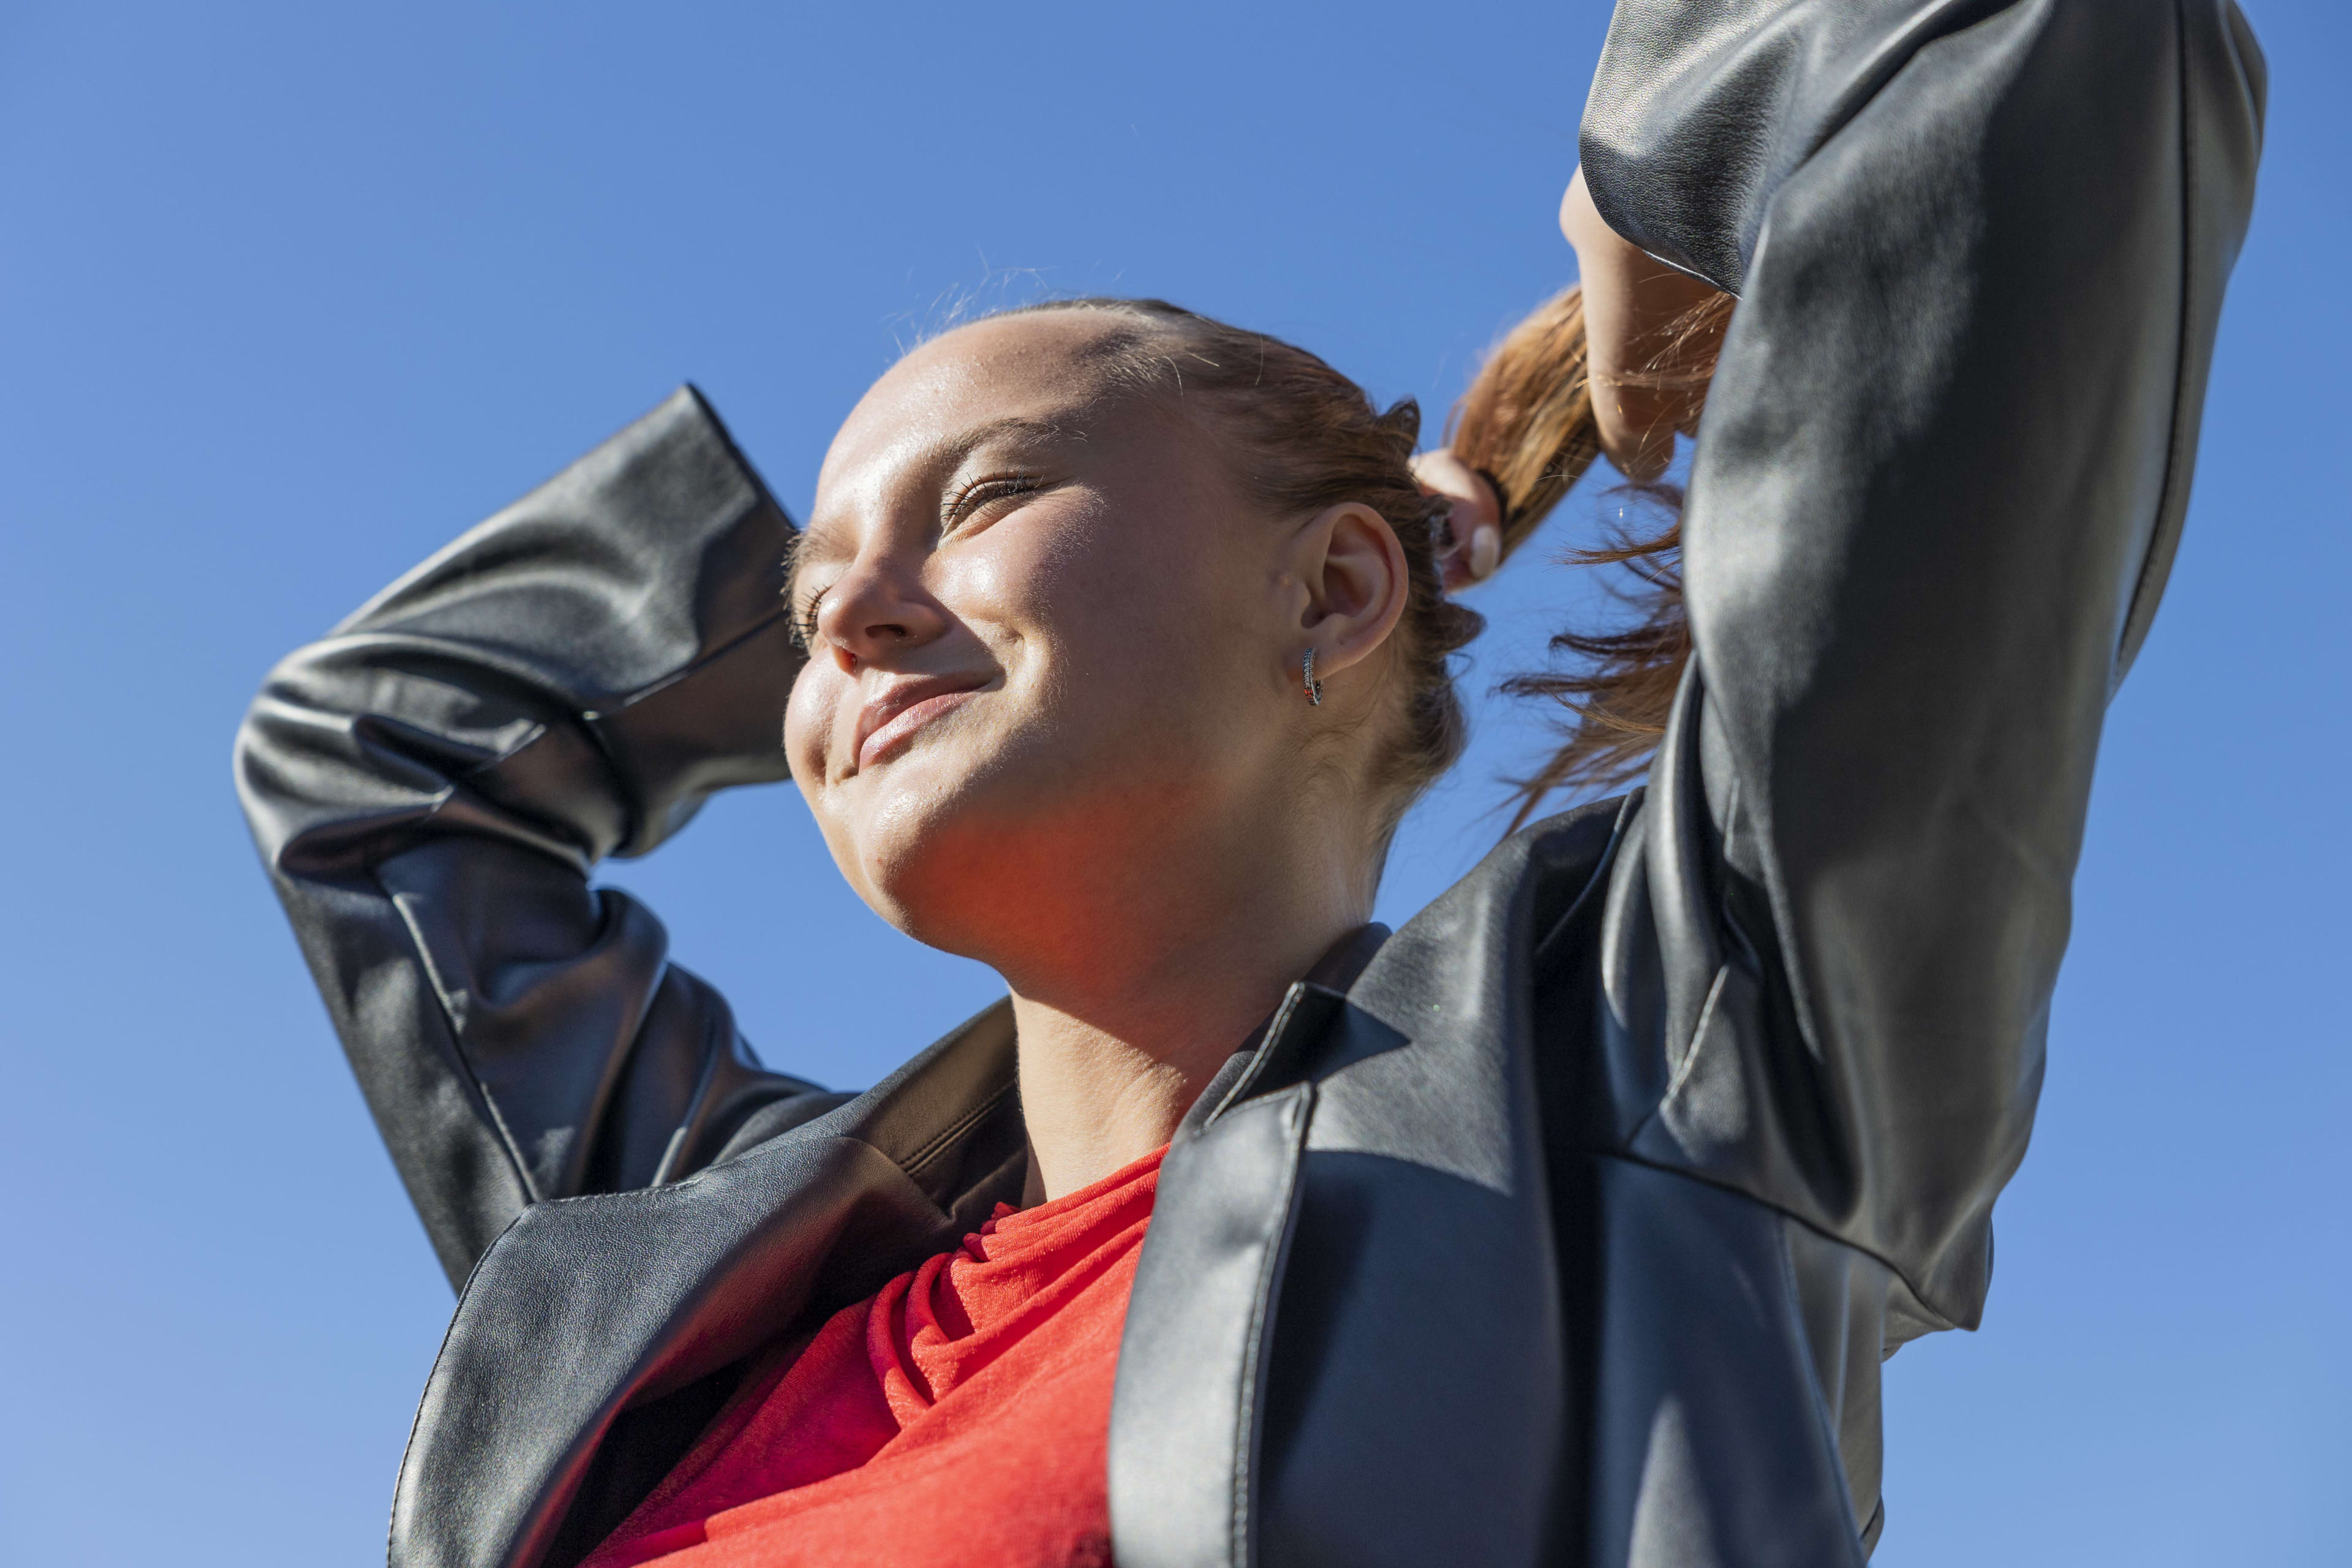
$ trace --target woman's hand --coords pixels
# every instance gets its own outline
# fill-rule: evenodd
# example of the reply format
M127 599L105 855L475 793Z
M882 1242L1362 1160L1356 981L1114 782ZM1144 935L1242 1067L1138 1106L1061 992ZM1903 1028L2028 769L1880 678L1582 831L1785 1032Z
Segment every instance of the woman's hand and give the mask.
M1424 493L1445 497L1452 502L1448 519L1450 537L1439 540L1436 560L1444 589L1451 594L1480 582L1494 572L1501 558L1501 509L1492 484L1452 452L1442 448L1420 453L1412 459L1414 475Z
M1577 254L1596 423L1604 454L1630 479L1645 481L1661 476L1671 460L1675 432L1694 433L1726 317L1693 331L1694 313L1720 296L1708 285L1656 260L1610 228L1593 205L1580 168L1563 197L1559 219L1562 232Z
M1611 229L1592 205L1580 169L1572 180L1559 210L1562 231L1578 254L1582 300L1566 305L1580 313L1593 429L1602 451L1632 479L1656 479L1672 461L1675 434L1695 432L1729 312L1727 299L1707 284L1657 261ZM1448 449L1423 452L1413 459L1414 473L1425 493L1449 500L1448 536L1438 541L1437 562L1445 590L1455 593L1490 576L1502 558L1503 520L1500 498L1485 474ZM1587 446L1574 466L1580 473L1591 449Z

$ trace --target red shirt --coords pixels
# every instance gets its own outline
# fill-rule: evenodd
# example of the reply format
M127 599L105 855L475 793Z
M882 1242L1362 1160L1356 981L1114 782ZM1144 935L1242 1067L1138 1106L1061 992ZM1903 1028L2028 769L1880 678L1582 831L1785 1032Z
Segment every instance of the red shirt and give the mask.
M1133 1272L1153 1205L1161 1150L1081 1190L1024 1212L1002 1205L979 1233L830 1319L812 1338L789 1343L761 1365L693 1450L582 1568L785 1568L871 1563L914 1568L1105 1568L1110 1562L1106 1470L1108 1425L1117 1356Z

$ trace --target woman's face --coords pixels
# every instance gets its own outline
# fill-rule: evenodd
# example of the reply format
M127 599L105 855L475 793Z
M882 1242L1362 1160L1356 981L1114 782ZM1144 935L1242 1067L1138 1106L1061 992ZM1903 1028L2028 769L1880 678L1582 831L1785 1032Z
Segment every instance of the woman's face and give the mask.
M1280 788L1296 784L1304 705L1296 677L1306 593L1292 568L1293 532L1248 500L1202 428L1153 397L1103 395L1085 354L1117 321L1073 310L982 321L934 341L893 367L858 404L828 452L794 571L793 603L812 648L789 704L785 736L793 770L843 872L892 923L935 945L1000 963L1005 943L1084 941L1067 926L1145 879L1182 875L1189 858L1231 852L1227 825L1280 806Z

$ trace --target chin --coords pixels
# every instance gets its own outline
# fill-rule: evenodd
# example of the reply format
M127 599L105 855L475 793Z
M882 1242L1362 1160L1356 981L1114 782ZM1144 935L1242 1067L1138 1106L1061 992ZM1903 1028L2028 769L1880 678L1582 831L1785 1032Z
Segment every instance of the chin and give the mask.
M1021 880L1015 864L1034 858L1041 824L1053 816L1036 787L1026 788L1004 768L916 750L864 776L872 787L830 837L837 865L870 907L895 927L926 944L973 957L998 892Z

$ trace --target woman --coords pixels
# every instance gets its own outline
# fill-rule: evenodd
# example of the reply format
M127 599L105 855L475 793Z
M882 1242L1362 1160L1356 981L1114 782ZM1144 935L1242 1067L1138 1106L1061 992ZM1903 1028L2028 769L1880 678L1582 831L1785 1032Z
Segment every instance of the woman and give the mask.
M1088 301L985 321L920 347L875 385L837 437L800 537L691 392L429 561L273 675L240 740L240 784L264 852L388 1142L463 1300L426 1390L394 1506L398 1564L923 1563L1857 1563L1879 1533L1877 1363L1909 1337L1976 1321L1990 1275L1990 1205L2024 1150L2102 709L2145 634L2178 533L2221 289L2248 212L2262 100L2259 55L2228 0L1765 4L1733 28L1712 7L1625 0L1600 67L1565 217L1587 292L1592 427L1554 418L1580 344L1565 306L1530 325L1485 374L1453 454L1423 468L1456 500L1443 526L1408 467L1415 427L1300 352L1154 304ZM1639 478L1696 410L1696 376L1661 351L1704 288L1736 295L1656 634L1592 676L1559 778L1598 778L1643 749L1643 695L1672 679L1645 789L1532 826L1397 933L1365 924L1390 830L1460 742L1444 660L1475 628L1441 589L1493 568L1597 440ZM586 882L599 857L651 850L717 789L791 773L857 891L902 930L996 967L1010 996L854 1099L766 1069L640 906Z

